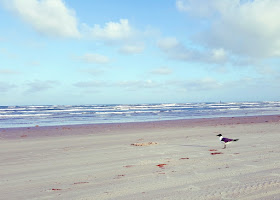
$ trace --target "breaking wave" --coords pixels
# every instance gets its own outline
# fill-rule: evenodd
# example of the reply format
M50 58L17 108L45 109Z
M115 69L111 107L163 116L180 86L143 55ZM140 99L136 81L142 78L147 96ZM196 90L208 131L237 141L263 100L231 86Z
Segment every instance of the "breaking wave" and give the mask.
M269 115L280 114L280 102L276 101L272 101L268 102L239 102L217 103L186 103L152 104L124 104L96 105L55 105L21 106L0 106L0 128L17 127L28 127L37 125L44 126L76 124L86 124L109 123L134 122L168 120L200 118L225 117L244 116Z

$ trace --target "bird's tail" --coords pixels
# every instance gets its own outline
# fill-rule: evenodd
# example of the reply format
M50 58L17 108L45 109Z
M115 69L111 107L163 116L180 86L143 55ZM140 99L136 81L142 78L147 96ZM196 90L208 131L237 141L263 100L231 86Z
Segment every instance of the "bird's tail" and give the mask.
M238 141L240 139L235 139L232 141Z

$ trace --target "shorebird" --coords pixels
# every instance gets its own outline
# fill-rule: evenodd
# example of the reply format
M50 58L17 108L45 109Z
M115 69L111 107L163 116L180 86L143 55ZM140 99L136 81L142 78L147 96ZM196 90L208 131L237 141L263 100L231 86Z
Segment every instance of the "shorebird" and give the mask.
M233 139L225 138L221 135L223 134L218 134L217 136L219 137L220 141L224 144L224 148L223 149L227 148L226 147L226 144L236 141L240 140L238 139Z

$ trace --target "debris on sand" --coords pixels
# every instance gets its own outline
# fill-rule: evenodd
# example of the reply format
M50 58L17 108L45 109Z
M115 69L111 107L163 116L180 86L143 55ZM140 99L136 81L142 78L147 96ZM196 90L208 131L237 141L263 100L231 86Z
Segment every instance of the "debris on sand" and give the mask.
M156 145L159 143L155 142L148 142L144 143L136 143L130 144L133 146L145 146Z

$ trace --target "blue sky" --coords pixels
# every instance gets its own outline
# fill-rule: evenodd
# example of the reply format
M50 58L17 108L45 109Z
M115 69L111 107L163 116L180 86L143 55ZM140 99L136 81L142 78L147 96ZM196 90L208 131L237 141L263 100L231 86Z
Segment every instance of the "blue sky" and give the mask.
M280 1L276 0L222 0L156 0L152 1L144 0L139 1L123 0L85 0L81 1L71 0L0 0L0 105L63 104L160 103L226 101L280 101L280 33Z

